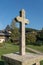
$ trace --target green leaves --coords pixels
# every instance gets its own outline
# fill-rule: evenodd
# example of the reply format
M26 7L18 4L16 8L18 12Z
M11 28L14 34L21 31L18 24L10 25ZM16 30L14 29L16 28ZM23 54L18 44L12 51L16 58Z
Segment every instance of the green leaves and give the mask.
M26 41L29 43L35 43L36 41L36 35L35 35L32 33L27 33L26 36Z

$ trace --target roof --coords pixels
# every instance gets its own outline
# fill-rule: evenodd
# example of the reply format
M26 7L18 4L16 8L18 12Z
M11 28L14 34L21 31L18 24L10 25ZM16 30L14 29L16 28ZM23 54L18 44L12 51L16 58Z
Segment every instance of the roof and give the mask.
M10 36L10 33L4 30L0 30L0 36Z
M5 33L0 33L0 36L9 36L11 34Z

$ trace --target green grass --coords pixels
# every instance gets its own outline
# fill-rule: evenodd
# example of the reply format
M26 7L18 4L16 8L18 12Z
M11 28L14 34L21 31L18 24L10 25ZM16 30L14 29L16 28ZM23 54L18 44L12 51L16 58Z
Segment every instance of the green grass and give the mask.
M19 51L19 46L18 45L8 44L10 43L5 43L5 46L1 47L0 48L0 65L4 65L4 61L2 61L1 56L4 54L12 53L13 52L14 53Z
M6 43L6 46L0 47L0 57L4 54L12 53L13 51L13 53L18 51L19 50L19 46L18 45L14 45ZM1 61L1 57L0 59Z
M13 52L18 52L19 50L19 46L18 45L14 45L7 43L6 42L6 46L0 47L0 62L1 64L0 65L3 65L3 61L1 60L1 56L4 54L13 53L11 52L15 53ZM43 52L43 46L38 46L28 45L26 46L40 51ZM42 60L41 65L43 65L43 61ZM28 52L30 52L29 50Z
M43 45L41 46L29 45L27 45L27 47L37 50L41 52L43 52Z
M41 46L29 45L27 45L27 47L37 50L43 53L43 45ZM41 62L41 65L43 65L43 59Z

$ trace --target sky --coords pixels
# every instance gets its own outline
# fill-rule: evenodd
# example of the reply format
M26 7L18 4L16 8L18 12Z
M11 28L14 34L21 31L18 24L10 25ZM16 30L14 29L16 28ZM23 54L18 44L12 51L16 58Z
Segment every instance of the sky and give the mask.
M26 11L26 18L29 19L30 23L26 25L26 27L31 28L38 29L42 29L43 25L43 0L0 0L0 30L4 29L7 25L10 25L13 19L17 16L19 16L19 12L22 8L23 9Z

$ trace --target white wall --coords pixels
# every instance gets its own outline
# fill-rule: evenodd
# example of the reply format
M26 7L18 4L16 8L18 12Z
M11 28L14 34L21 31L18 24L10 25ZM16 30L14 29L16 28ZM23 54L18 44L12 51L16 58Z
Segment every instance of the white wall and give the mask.
M2 39L1 37L0 42L1 43L3 43L5 40L5 38Z

